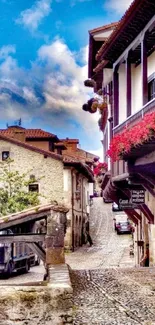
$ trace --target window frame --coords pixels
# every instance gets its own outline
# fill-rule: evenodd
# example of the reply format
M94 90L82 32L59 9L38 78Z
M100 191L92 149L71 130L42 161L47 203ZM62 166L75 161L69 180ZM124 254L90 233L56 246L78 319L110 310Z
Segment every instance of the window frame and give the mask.
M150 101L155 98L155 73L153 73L149 76L148 81L148 101ZM152 85L152 90L151 88Z
M9 157L10 159L10 151L8 150L4 150L6 151L2 151L1 155L2 161L6 161ZM3 158L5 157L3 155L7 153L8 154L7 158Z
M34 192L39 193L39 184L37 183L32 183L28 185L28 191L30 192ZM32 190L30 189L31 185L33 188L33 186L37 186L37 190Z

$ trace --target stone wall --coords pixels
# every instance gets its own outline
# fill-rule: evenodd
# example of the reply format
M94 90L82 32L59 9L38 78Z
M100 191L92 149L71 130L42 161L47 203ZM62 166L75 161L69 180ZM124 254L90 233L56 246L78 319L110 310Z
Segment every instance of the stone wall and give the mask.
M12 144L6 141L0 140L0 156L2 151L10 151L10 158L15 161L11 164L13 170L17 170L21 173L28 173L28 179L31 174L35 175L36 179L42 177L39 182L39 191L41 194L40 200L41 204L48 203L55 200L59 203L63 203L63 161L56 159L50 157L44 158L44 155L24 148L17 145Z
M47 286L37 286L21 287L17 287L1 287L0 304L0 325L61 325L65 324L68 325L72 324L72 288L58 288L54 289Z
M1 286L0 295L0 325L61 325L65 324L67 325L72 324L72 310L73 312L72 294L73 290L71 285L68 266L65 264L64 251L64 232L66 220L66 214L68 210L63 206L53 206L48 213L47 218L47 231L45 239L46 253L46 257L47 281L39 282L25 285L23 284L16 286ZM24 218L22 215L22 221Z

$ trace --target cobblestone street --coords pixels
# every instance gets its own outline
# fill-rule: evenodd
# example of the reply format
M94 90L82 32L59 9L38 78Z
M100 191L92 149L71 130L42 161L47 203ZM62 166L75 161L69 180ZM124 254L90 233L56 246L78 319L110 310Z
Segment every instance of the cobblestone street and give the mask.
M102 198L95 198L91 213L90 225L91 233L94 245L90 247L86 245L73 253L66 255L66 262L71 266L71 276L74 292L74 325L111 325L115 324L124 325L122 324L130 325L139 324L148 325L155 324L155 269L134 267L134 258L129 256L129 247L132 242L131 235L117 235L113 228L113 215L110 204L103 204Z

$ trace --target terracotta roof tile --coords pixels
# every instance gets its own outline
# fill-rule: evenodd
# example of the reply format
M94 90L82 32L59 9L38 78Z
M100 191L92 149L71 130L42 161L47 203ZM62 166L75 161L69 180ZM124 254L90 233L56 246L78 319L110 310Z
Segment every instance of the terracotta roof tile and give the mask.
M133 0L133 1L120 20L117 25L113 32L110 36L101 47L98 52L96 56L96 60L99 60L103 54L103 52L106 48L112 44L117 36L119 36L119 34L124 25L125 25L130 17L130 15L134 12L136 7L139 6L141 6L143 1L137 0Z
M54 147L57 148L59 148L63 150L66 150L67 148L64 144L63 142L56 142L58 143L54 143Z
M77 150L80 154L80 151L82 153L86 153L86 155L88 154L92 155L92 160L94 158L98 158L100 157L90 152L86 151L82 149L77 148ZM86 158L87 158L88 157L86 157Z
M94 177L93 172L89 166L82 162L78 159L73 158L72 156L66 155L67 156L63 157L64 165L65 163L71 166L73 166L78 169L81 168L82 168L83 172L86 174L89 179L89 181L94 182Z
M115 22L105 25L102 26L88 31L90 32L88 33L93 34L97 32L104 31L106 31L107 29L111 29L116 28L117 24L118 26L118 22Z
M72 163L73 162L74 163L75 162L79 163L77 162L80 162L80 160L75 158L74 156L71 156L67 154L68 155L63 155L63 160L64 162L68 162Z
M109 61L107 60L103 60L92 70L96 73L99 72L101 70L106 66Z
M7 129L0 129L0 134L2 134L6 136L12 136L15 130L20 130L24 132L27 139L32 138L53 138L57 136L49 132L47 132L41 129L27 129L14 127L10 127Z
M79 139L65 138L67 139L60 139L61 142L66 142L75 143L79 143Z
M8 135L6 136L2 134L0 134L0 139L1 139L8 142L12 143L18 146L22 147L26 149L31 150L35 152L39 153L48 157L55 158L53 159L61 160L63 159L62 156L53 152L44 150L37 147L33 146L29 144L18 140L14 138L8 136Z
M2 216L0 219L0 230L6 229L6 228L10 227L16 223L16 225L23 223L28 220L28 218L30 215L32 220L36 220L40 219L40 214L45 213L45 216L47 216L51 210L61 212L68 212L68 208L62 205L59 205L47 204L45 205L40 205L29 208L22 211L7 215L7 223L6 220L6 216Z

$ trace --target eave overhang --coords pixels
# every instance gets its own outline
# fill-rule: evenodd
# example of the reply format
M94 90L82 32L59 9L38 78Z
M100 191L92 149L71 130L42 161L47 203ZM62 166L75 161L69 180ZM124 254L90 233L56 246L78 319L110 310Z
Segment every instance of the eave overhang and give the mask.
M105 43L101 47L96 56L96 60L109 60L111 63L116 61L119 57L132 42L140 33L144 29L147 24L152 18L155 12L155 4L154 0L135 0L133 2L120 21L117 27Z
M103 197L106 199L110 199L114 201L118 204L120 198L128 199L131 198L131 190L135 189L146 189L143 182L139 178L139 182L135 182L136 176L138 175L127 173L120 175L109 180L104 190L103 191ZM149 223L153 224L154 222L154 216L148 206L145 203L138 205L138 209L144 214L147 219ZM134 223L138 224L138 220L141 220L141 215L134 209L124 209L124 211ZM132 175L134 182L132 182L132 180L131 175Z
M78 171L80 172L84 175L85 175L89 182L94 183L94 177L93 173L90 169L89 166L87 166L81 162L71 161L64 161L64 166L73 167Z

